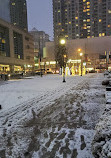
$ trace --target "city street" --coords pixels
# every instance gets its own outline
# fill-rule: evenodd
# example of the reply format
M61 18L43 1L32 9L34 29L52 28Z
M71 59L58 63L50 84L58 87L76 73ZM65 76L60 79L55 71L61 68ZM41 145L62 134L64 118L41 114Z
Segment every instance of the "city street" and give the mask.
M41 77L39 76L31 77L19 80L13 80L0 83L0 103L2 107L0 111L0 157L3 158L54 158L94 158L91 151L91 145L95 132L95 127L99 120L105 108L105 87L101 84L104 78L103 74L88 74L85 76L72 76L66 77L66 83L62 83L62 76L56 75L48 75Z

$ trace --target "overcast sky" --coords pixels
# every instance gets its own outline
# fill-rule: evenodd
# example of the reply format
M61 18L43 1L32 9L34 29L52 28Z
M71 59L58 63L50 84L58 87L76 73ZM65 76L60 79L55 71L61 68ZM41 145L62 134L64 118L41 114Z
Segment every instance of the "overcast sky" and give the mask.
M36 29L40 31L44 31L48 34L49 34L51 41L53 37L53 15L52 0L27 0L28 17L28 27L30 31L33 27L38 28Z

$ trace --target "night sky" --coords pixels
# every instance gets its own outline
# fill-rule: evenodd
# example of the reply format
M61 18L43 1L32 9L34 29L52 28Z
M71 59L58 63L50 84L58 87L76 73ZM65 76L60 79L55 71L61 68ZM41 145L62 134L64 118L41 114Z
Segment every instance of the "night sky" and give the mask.
M36 29L40 31L44 31L48 34L49 34L51 41L53 38L53 15L52 0L27 0L28 17L28 24L29 32L33 27L38 28Z

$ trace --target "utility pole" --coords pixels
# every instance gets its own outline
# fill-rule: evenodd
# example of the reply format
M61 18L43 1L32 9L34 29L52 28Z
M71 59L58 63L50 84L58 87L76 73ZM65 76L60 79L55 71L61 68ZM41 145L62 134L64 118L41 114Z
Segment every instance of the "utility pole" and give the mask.
M83 61L82 59L83 53L80 53L81 61L81 75L82 77L82 73Z
M106 70L108 70L109 57L109 52L107 51L105 51L106 59Z
M40 75L42 78L42 74L41 61L41 57L42 59L41 55L41 51L40 42L40 38L39 41L39 63L40 71Z

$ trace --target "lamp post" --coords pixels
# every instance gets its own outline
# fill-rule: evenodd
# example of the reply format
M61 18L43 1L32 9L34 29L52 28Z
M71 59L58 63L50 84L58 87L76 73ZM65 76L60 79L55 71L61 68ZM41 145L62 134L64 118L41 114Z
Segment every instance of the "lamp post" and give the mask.
M67 82L65 80L65 67L66 57L67 57L64 53L63 58L64 56L64 60L63 73L63 82Z
M78 67L79 67L78 64L78 53L82 52L81 51L81 48L77 48L79 49L76 51L78 51L77 56L77 72L79 72Z
M42 78L42 74L41 61L42 59L41 54L41 50L40 39L39 40L39 59L40 71L40 75Z
M80 55L81 59L81 77L82 75L82 59L83 53L81 51Z
M65 67L66 57L67 57L65 53L66 53L64 50L63 55L63 82L66 82L65 77ZM60 41L60 45L63 46L65 46L66 42L66 40L65 39L61 39Z
M41 53L40 55L40 75L42 78L42 73L41 62Z

